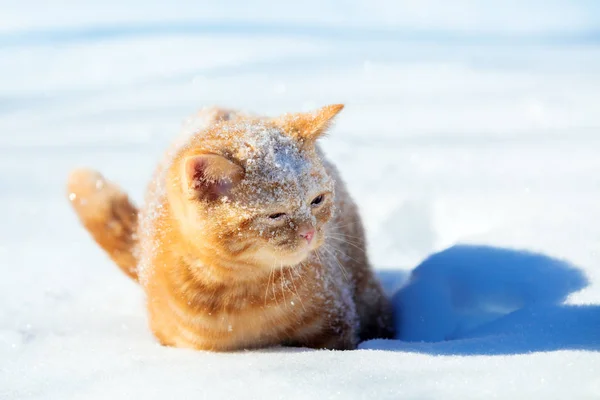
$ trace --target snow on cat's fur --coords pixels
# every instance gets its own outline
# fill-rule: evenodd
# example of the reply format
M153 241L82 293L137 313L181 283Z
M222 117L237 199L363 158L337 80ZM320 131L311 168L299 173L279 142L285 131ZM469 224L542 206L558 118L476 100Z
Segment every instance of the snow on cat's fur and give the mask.
M277 118L256 117L220 109L206 109L187 125L183 136L177 140L157 169L138 218L134 207L120 190L91 170L76 170L69 180L69 197L81 220L97 241L127 274L141 283L146 292L151 329L161 343L174 346L223 351L283 344L332 349L354 349L360 340L378 337L392 337L391 308L369 265L365 250L364 232L357 210L335 168L326 161L316 142L343 106L331 105L312 113L287 114Z

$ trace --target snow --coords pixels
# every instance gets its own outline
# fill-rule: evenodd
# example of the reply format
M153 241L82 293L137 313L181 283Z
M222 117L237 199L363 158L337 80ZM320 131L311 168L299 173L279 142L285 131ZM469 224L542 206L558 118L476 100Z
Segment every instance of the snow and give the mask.
M594 398L600 396L600 266L600 68L598 5L592 1L446 2L440 0L366 3L309 1L295 7L281 3L269 8L232 1L212 5L183 1L179 5L129 1L63 2L49 8L38 0L2 3L0 46L0 291L0 399L138 398L458 398ZM352 353L279 348L219 355L158 346L147 328L142 291L119 272L82 229L69 206L64 187L69 169L90 165L116 181L139 202L155 165L189 113L212 103L271 115L341 102L346 104L322 147L339 168L361 210L367 230L370 254L399 310L405 310L404 341L369 341ZM400 288L421 262L409 287Z

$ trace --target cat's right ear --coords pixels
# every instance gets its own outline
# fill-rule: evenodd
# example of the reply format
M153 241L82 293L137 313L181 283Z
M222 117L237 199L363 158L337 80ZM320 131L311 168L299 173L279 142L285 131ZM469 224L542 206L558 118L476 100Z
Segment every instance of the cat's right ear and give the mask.
M321 108L313 112L304 113L286 114L274 119L278 124L283 127L285 131L293 137L309 144L314 143L319 137L323 136L330 127L335 116L344 108L344 104L333 104Z
M193 193L196 198L212 201L228 195L232 187L241 181L244 175L244 171L242 167L217 154L200 154L198 155L188 156L184 161L184 182L188 189Z

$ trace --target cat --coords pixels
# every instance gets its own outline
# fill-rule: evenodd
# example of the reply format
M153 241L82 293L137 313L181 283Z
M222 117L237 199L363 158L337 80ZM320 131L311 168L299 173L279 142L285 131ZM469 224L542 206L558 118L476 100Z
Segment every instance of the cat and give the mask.
M360 341L375 338L390 338L394 335L391 306L368 263L363 226L356 207L335 167L327 161L317 142L326 132L344 105L329 105L314 112L286 114L278 117L255 116L228 109L208 108L200 111L184 130L185 134L170 148L156 170L147 191L144 205L139 212L119 187L91 169L75 169L68 178L69 200L81 221L96 241L128 276L139 282L146 292L150 329L162 345L217 351L226 351L284 345L324 349L355 349Z

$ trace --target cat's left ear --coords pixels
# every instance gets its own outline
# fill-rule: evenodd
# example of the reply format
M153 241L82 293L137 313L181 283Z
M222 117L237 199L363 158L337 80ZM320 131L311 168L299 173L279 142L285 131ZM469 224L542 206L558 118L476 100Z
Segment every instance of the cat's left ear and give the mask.
M335 116L344 108L344 104L333 104L321 108L315 112L292 114L287 114L280 117L276 120L283 128L289 134L298 139L311 143L315 141L327 131L331 125Z
M184 161L184 172L186 185L194 194L196 198L213 201L227 195L233 186L243 179L244 171L241 167L226 158L216 154L200 154L198 155L188 156Z

